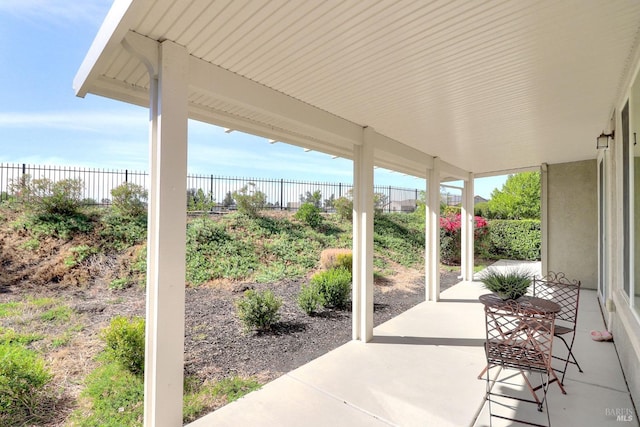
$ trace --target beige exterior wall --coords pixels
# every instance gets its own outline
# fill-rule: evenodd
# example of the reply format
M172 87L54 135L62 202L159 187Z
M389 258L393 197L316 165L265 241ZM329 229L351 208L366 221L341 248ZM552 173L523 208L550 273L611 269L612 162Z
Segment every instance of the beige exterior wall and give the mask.
M548 165L547 174L548 183L547 202L548 209L547 266L549 271L564 272L568 278L580 280L584 288L597 289L597 242L597 167L596 160L586 161Z

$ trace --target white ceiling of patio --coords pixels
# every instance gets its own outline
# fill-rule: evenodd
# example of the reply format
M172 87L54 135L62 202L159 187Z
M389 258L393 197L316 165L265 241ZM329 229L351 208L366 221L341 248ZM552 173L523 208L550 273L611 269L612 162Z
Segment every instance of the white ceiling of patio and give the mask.
M540 165L596 158L595 137L607 127L633 55L637 55L640 28L640 3L636 0L449 1L292 0L117 0L74 84L80 97L89 92L148 106L149 77L145 66L122 46L123 37L143 36L154 41L170 40L185 47L197 65L207 64L197 72L205 72L213 80L204 91L203 85L191 82L189 98L191 117L346 156L353 129L371 126L376 132L468 171L479 174ZM236 95L257 89L253 98L245 93L236 97L229 87L217 88L216 85L238 84ZM297 111L312 118L289 118L282 112ZM330 128L335 125L342 128L334 133Z

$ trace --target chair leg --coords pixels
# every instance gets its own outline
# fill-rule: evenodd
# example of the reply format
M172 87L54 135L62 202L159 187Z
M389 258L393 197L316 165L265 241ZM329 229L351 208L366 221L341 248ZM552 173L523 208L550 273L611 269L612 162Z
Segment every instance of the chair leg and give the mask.
M477 378L480 379L482 379L485 373L488 373L489 367L488 363L479 374Z
M549 384L556 382L558 385L562 393L566 395L567 393L564 387L564 384L558 378L555 372L555 370L551 369L551 373L548 376L548 378ZM541 388L545 387L545 383L541 383L541 384L530 389L534 392L541 389ZM552 378L549 379L549 377L554 377Z
M569 363L576 365L580 373L583 373L583 371L574 355L572 350L573 342L575 339L575 334L573 338L570 346L564 338L558 334L556 337L562 341L566 348L568 352L567 359L557 358L564 361L564 366L562 371L562 375L560 381L560 383L564 384L564 380Z
M547 372L546 379L547 386L543 388L543 402L545 407L545 411L547 416L547 425L550 427L551 425L550 416L549 412L548 407L547 393L549 384L549 372ZM542 372L540 374L541 381L544 381L544 376ZM542 405L543 404L539 405L538 411L542 412ZM552 369L551 372L553 372Z
M534 398L538 406L538 410L541 411L541 407L543 402L539 399L537 394L534 388L524 372L521 370L520 372L523 377L526 384ZM544 387L544 382L543 385Z

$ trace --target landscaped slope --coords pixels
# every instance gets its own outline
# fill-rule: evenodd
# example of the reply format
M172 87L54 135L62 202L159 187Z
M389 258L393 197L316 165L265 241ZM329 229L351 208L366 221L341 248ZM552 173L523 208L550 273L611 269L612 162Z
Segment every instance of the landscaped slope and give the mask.
M42 215L13 204L0 209L0 345L27 349L41 359L51 376L41 400L34 402L26 423L39 425L138 425L141 420L141 378L130 375L100 355L106 346L101 333L117 315L129 318L145 316L144 282L146 262L144 217L130 216L105 208L82 208L70 215ZM321 250L328 247L349 247L351 243L351 224L335 215L327 215L313 227L281 211L251 218L236 213L211 217L203 216L191 218L186 231L187 249L185 373L188 378L185 399L185 420L222 405L238 393L250 390L254 381L265 382L316 357L350 339L350 314L348 310L330 310L314 317L308 316L297 306L296 297L307 278L317 267ZM376 220L376 268L379 285L376 289L376 323L383 321L424 299L424 281L421 269L424 243L421 220L408 215L383 215ZM235 313L234 303L245 289L271 289L283 302L280 320L269 333L244 333Z

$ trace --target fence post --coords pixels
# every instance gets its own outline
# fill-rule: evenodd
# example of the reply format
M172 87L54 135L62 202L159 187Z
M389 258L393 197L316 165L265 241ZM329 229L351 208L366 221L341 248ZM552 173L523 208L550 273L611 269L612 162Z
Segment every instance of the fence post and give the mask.
M284 179L281 179L280 182L280 210L284 210Z
M210 202L213 203L214 201L214 194L213 190L214 186L214 177L212 174L210 177Z
M343 197L342 196L342 183L339 183L339 198Z
M128 169L125 169L125 183L128 183Z
M391 210L391 186L389 186L388 191L388 211L390 214Z
M25 175L26 173L26 164L23 163L22 166L22 175Z
M417 210L418 206L418 189L415 189L415 200L414 198L415 209L413 210Z

